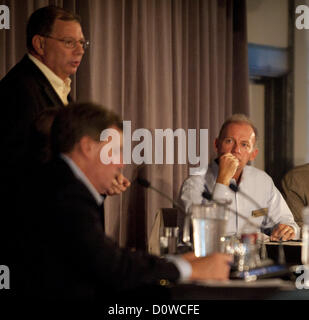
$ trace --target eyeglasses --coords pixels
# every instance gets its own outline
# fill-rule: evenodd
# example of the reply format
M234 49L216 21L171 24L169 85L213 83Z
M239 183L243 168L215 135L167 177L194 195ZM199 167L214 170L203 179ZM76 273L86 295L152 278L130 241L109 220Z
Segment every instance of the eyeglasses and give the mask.
M76 48L78 42L80 44L84 50L88 48L90 45L90 41L86 40L77 40L70 38L61 39L50 36L44 36L44 37L53 39L64 43L65 47L68 48L72 49Z

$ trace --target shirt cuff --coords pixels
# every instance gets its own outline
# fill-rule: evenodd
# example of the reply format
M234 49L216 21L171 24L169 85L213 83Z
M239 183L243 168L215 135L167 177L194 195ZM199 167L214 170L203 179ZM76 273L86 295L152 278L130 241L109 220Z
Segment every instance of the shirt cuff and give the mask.
M171 255L166 255L165 258L168 261L174 264L177 268L179 270L180 276L179 280L182 281L187 280L191 277L192 273L192 269L191 265L188 261L184 259L179 256Z

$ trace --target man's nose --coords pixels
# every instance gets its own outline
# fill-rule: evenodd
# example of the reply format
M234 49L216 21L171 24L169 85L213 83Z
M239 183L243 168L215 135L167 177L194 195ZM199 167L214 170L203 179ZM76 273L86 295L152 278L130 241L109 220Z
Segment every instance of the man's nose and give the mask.
M76 47L74 49L74 53L79 55L83 55L85 53L85 49L84 49L82 44L79 42L77 42Z
M235 142L232 149L232 153L240 153L240 144L239 144L236 142Z

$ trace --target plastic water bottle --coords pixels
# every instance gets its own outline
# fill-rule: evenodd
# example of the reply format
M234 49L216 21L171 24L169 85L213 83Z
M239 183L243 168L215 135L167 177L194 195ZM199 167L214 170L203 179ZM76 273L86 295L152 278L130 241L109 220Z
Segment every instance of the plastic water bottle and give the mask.
M309 207L305 207L303 210L303 219L302 238L302 248L301 257L303 265L309 265Z

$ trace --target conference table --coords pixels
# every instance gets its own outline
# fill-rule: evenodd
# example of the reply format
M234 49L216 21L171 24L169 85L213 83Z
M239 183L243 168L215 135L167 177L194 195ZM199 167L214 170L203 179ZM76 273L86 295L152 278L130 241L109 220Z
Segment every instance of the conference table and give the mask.
M281 272L267 274L253 281L246 281L242 279L231 279L227 281L206 281L184 282L169 286L171 299L180 300L252 300L261 299L266 300L279 299L309 299L309 290L300 290L296 288L296 280L299 275L295 273L296 267L301 265L301 249L302 243L299 241L282 242L281 248L279 242L269 242L265 243L267 251L267 257L273 260L275 267L282 266L280 259L284 258L284 266ZM282 256L282 249L284 255Z
M287 293L293 294L297 289L292 281L280 279L263 279L250 282L243 280L211 281L201 281L182 283L175 285L170 286L171 300L245 300L268 299L273 299Z

